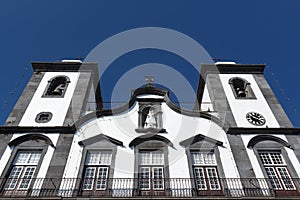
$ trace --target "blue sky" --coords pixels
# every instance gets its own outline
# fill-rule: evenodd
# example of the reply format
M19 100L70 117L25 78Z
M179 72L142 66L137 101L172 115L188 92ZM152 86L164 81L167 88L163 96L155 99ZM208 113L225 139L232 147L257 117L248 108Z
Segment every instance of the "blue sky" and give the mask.
M205 48L212 58L218 58L235 61L244 64L267 64L265 75L292 122L296 127L300 127L300 110L299 65L297 59L299 57L300 15L299 9L300 1L243 1L208 1L192 0L188 1L170 0L153 0L149 1L133 0L109 0L79 1L75 0L63 1L54 0L48 1L40 1L26 0L22 1L8 0L1 0L0 5L0 54L1 58L0 89L0 123L3 123L20 95L32 73L31 61L57 61L67 57L72 58L81 57L85 58L93 48L106 39L114 35L127 30L144 27L161 27L177 31L186 35L195 40ZM144 51L132 52L115 61L109 70L117 75L112 78L119 79L121 73L128 70L138 64L159 63L170 66L181 63L176 69L186 77L190 77L190 84L196 84L197 78L186 62L167 52L151 51L145 49ZM103 78L102 87L108 90L112 86L103 84L110 76ZM117 67L126 66L126 69Z

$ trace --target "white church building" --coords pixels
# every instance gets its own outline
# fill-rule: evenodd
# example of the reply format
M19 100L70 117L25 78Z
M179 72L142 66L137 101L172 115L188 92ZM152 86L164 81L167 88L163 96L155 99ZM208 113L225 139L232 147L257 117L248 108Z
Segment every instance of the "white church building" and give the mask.
M167 90L157 87L150 78L147 84L128 92L129 101L118 108L104 109L102 99L97 63L84 63L71 61L47 63L32 62L34 73L4 125L0 127L0 198L74 198L152 198L173 199L188 198L192 199L205 198L269 198L300 197L300 147L299 128L294 128L271 89L263 74L265 65L228 63L222 62L202 66L193 110L184 110L172 101Z

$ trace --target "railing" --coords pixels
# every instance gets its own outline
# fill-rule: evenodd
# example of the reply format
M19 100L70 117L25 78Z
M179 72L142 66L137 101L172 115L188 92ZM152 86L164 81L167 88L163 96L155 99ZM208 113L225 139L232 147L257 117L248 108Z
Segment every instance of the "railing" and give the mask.
M238 197L263 197L288 196L300 196L297 189L300 185L300 179L293 179L294 188L285 188L281 190L272 189L272 182L275 180L265 179L237 179L233 178L223 179L218 179L221 187L215 190L211 189L209 184L212 180L200 179L186 179L182 178L160 179L163 183L163 187L158 189L153 188L153 180L146 179L149 181L149 188L143 189L139 186L142 180L129 178L99 179L92 179L93 183L93 186L91 190L86 190L82 189L84 179L64 178L66 179L53 178L37 179L0 179L1 187L1 196L4 197L86 197L97 197L101 198L114 197L140 197L142 196L155 198L156 197L171 198L194 197L204 196L209 197L216 197L217 196L225 198ZM201 181L206 184L206 187L202 187L202 189L197 189L197 184ZM24 189L20 189L21 182L28 182L28 188ZM11 183L15 181L15 187L7 187L7 182ZM100 180L103 187L97 189L96 185L98 185ZM278 180L283 182L286 180Z

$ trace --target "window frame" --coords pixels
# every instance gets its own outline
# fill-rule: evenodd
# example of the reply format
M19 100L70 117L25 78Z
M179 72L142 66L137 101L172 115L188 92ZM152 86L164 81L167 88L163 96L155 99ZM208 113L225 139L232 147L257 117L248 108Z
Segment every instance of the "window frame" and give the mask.
M165 190L165 158L164 151L162 150L155 150L146 149L148 150L142 149L140 149L138 155L138 181L139 179L138 188L141 190L152 190L154 191ZM153 157L153 152L161 152L163 158L161 163L155 163ZM150 162L146 163L145 164L141 163L142 158L141 157L144 152L150 153ZM155 169L162 169L162 177L155 178ZM142 172L143 174L142 169L148 169L148 178L142 178L141 176ZM148 188L141 187L141 181L143 185L143 183L146 181L143 179L148 179ZM162 181L162 187L155 187L156 179L159 181Z
M208 151L208 150L201 149L195 150L197 149L192 149L189 151L190 155L190 160L193 173L193 177L195 181L194 180L195 187L197 190L198 191L221 191L222 189L220 178L218 170L218 165L215 152L212 150ZM199 164L195 163L192 154L199 153L205 154L203 153L211 154L212 152L214 159L214 163L210 163L206 164L207 163ZM216 177L211 178L209 175L208 169L212 169L215 171L216 175ZM217 189L212 188L212 179L217 179L218 187ZM198 179L199 179L203 182L204 180L205 188L206 189L200 189L202 188L198 186ZM196 169L201 169L202 171L203 177L197 177Z
M58 75L53 77L49 80L48 81L47 85L43 93L42 98L64 98L66 92L69 84L71 82L69 77L65 75ZM58 78L60 78L61 77L66 79L65 84L65 86L61 95L56 95L48 94L48 91L50 87L51 86L53 81Z
M289 166L285 156L284 157L283 153L281 149L269 149L271 150L263 149L257 149L256 151L257 157L261 166L262 169L265 176L270 182L272 188L277 191L294 191L298 190L292 178L290 171L288 167ZM267 154L275 153L279 153L283 162L282 164L277 164L273 161L271 156L269 156L272 162L271 164L265 164L260 155L262 153L269 153ZM278 168L283 168L286 170L287 174L290 177L286 178L282 178L282 176L278 170ZM288 188L285 182L285 179L289 179L291 183L293 188ZM272 169L275 176L276 177L271 178L269 173L267 169ZM277 187L279 182L280 187ZM276 183L273 182L275 181Z
M31 188L32 188L35 182L34 180L40 170L40 168L49 145L45 146L32 146L29 148L26 146L22 146L22 143L18 145L13 147L13 150L4 170L3 171L1 177L5 177L1 181L1 189L3 196L10 195L12 195L8 192L21 191L27 191ZM10 174L13 169L14 166L21 166L19 165L14 165L14 162L19 152L41 152L40 157L38 162L35 166L35 170L33 173L27 188L26 189L22 188L20 190L18 185L21 183L17 183L16 182L16 186L13 189L5 188L7 183L7 179L9 178ZM24 174L24 168L27 168L25 167L24 166L22 171ZM28 166L33 166L31 165L27 165L28 168ZM20 182L21 180L16 181ZM19 175L18 180L20 177ZM26 142L28 141L23 141Z
M113 150L105 149L94 149L92 150L87 150L85 153L84 163L83 170L83 177L81 189L83 191L104 191L108 189L109 187L108 182L109 182L111 167L112 169ZM104 153L110 152L111 157L110 158L110 162L108 165L107 163L103 164L86 164L88 155L91 152L101 152L99 153L106 152ZM99 181L103 182L102 181L102 179L99 180L99 175L100 169L106 169L105 186L105 188L101 188L99 189L97 188L98 182ZM86 178L87 169L89 168L94 168L94 177L92 178ZM91 189L85 189L85 183L86 179L92 179L92 184Z
M250 100L250 99L254 100L257 99L252 89L251 85L252 84L245 79L240 77L233 77L229 79L228 83L230 86L234 95L235 99L240 99L238 100L246 99ZM233 83L232 83L234 79L239 79L245 82L246 85L247 83L247 86L245 88L245 93L249 95L248 97L246 94L246 97L240 97L238 96L234 87Z
M168 148L170 144L163 141L149 139L149 140L143 142L139 144L134 147L134 154L135 161L134 172L134 177L136 181L134 183L134 188L138 188L137 189L141 196L156 195L163 195L166 191L166 189L170 187L169 185L169 181L164 181L169 178L169 169L168 152ZM163 174L164 185L164 189L158 190L152 190L150 185L150 190L142 190L140 187L139 183L140 173L139 156L139 152L144 152L146 151L161 151L163 152L164 160L164 165L162 166L157 166L159 167L163 167L163 171L164 175ZM153 168L156 165L152 165Z

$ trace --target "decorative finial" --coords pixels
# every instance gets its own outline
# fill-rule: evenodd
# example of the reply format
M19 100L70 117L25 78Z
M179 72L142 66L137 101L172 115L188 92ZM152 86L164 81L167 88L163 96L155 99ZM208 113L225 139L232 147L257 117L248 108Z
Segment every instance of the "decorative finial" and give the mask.
M154 77L152 76L145 76L145 80L147 83L147 85L145 86L150 87L148 86L153 87Z

